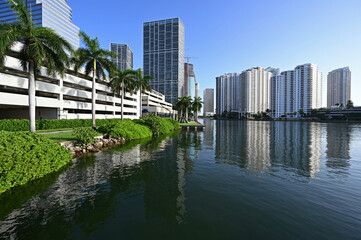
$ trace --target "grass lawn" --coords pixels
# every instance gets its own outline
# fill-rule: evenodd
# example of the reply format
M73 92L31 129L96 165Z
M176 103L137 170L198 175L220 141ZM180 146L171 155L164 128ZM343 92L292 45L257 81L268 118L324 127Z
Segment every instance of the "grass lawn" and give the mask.
M74 132L64 132L60 133L46 134L42 135L54 141L55 142L59 143L68 141L72 141L76 140L75 137ZM103 135L103 134L99 132L99 136Z
M195 126L199 124L195 122L190 122L192 123L180 123L181 126Z
M62 142L71 141L75 140L75 137L73 132L65 132L61 133L47 134L42 135L58 143Z
M42 130L38 130L35 132L39 133L50 132L60 131L73 130L73 128L59 128L61 129L56 129Z

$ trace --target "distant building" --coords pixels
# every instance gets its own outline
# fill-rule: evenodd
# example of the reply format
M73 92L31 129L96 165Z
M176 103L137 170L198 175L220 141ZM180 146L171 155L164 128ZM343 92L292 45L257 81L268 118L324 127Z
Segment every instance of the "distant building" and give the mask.
M150 82L152 88L157 91L165 95L165 100L173 104L175 103L177 99L183 95L184 87L184 26L179 18L170 19L148 22L143 23L143 37L144 42L143 49L143 65L144 75L149 75L154 77L154 80Z
M200 97L200 87L199 83L195 83L195 97Z
M133 69L133 54L130 48L127 44L123 44L111 43L110 46L111 51L117 54L117 57L112 59L112 60L120 71L124 71L126 69Z
M322 104L322 73L318 70L318 66L314 64L305 64L297 66L294 70L281 72L281 74L276 76L272 76L271 81L271 104L270 108L272 113L272 117L277 118L282 116L289 117L299 117L299 111L302 110L306 114L310 114L312 109L321 108Z
M195 75L194 68L193 64L185 63L184 64L184 96L190 96L193 100L196 94L196 79Z
M217 114L221 115L224 111L231 112L237 112L244 116L249 116L260 112L264 112L270 108L270 79L273 73L261 67L256 67L244 71L240 74L236 73L229 73L216 78L217 87L216 88L216 102Z
M72 11L68 4L66 0L26 0L27 5L27 9L31 12L32 20L35 25L40 26L51 28L73 45L74 48L79 48L79 29L76 25L72 23ZM16 15L10 8L10 3L6 0L0 0L0 22L16 22Z
M351 72L348 66L344 68L340 68L332 71L328 73L327 80L327 107L329 108L333 106L337 103L341 105L346 106L348 100L351 100Z
M215 114L214 113L214 89L212 88L206 88L203 92L203 100L204 104L203 105L203 109L204 117Z

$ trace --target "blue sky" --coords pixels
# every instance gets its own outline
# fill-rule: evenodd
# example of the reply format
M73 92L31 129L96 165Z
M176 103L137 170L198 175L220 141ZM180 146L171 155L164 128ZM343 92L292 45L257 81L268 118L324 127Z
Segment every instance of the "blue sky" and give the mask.
M109 49L109 42L125 43L129 44L134 54L134 68L142 68L142 22L176 17L180 17L185 26L185 40L186 56L200 57L191 60L195 67L196 76L201 88L201 97L205 88L215 88L215 77L228 72L238 72L256 66L266 67L270 66L279 68L283 71L292 69L297 65L305 63L313 63L318 65L323 74L323 105L326 106L326 95L327 73L332 70L340 67L349 66L352 72L352 99L356 105L361 105L361 94L357 94L361 86L361 0L277 0L232 0L214 1L192 0L175 1L155 0L150 1L88 0L84 1L76 0L68 0L68 4L73 8L73 22L92 37L98 37L103 47Z

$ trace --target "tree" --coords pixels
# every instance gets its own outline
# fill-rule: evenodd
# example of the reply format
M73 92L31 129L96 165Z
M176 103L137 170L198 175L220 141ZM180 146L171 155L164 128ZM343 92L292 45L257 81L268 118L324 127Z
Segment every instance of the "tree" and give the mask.
M201 97L195 97L192 103L192 109L195 115L195 120L198 121L198 112L201 110L203 102L200 100L202 100Z
M298 113L299 113L301 117L305 115L303 114L305 114L303 109L299 109Z
M341 104L337 103L334 105L338 107L338 106Z
M100 44L98 38L92 39L84 32L82 30L79 34L80 39L81 39L85 46L85 48L80 48L75 52L74 57L74 71L78 72L81 67L85 66L85 76L88 77L92 76L92 126L95 130L96 124L95 120L96 116L96 108L95 110L96 102L96 77L100 81L105 80L107 76L105 72L111 73L115 71L116 66L114 64L110 59L116 57L116 54L110 51L106 50L100 48Z
M342 103L341 102L340 107L344 107L344 104Z
M136 81L137 89L140 90L140 117L142 114L142 94L146 92L144 91L152 91L152 89L149 83L149 81L154 79L153 77L148 75L144 76L143 75L143 71L140 69L139 69L135 71L135 77Z
M182 103L181 98L177 98L179 99L176 101L174 108L175 106L175 108L178 112L178 121L182 121L182 116L183 102Z
M36 132L36 126L35 122L36 114L36 104L35 100L36 88L36 80L42 66L46 66L48 75L54 76L59 73L61 77L63 77L67 68L70 66L70 61L66 52L73 52L73 49L70 43L60 36L53 30L49 28L37 26L33 24L32 19L23 2L19 0L10 0L9 3L11 8L17 15L17 21L14 23L0 23L0 68L4 67L7 55L11 52L11 48L15 46L18 42L22 43L19 58L21 66L28 74L28 92L29 110L30 132Z
M348 100L346 106L348 108L353 108L354 106L354 105L352 100Z
M123 112L124 106L124 97L126 93L127 92L134 93L134 92L137 88L135 80L135 71L134 71L130 69L127 69L123 71L117 71L113 74L112 75L110 81L108 85L113 91L113 92L119 96L121 91L121 118L123 121L124 117L124 110Z
M183 96L185 97L182 97L183 105L184 109L183 110L185 113L185 118L187 122L188 120L188 115L191 109L192 104L192 100L191 97L187 96Z

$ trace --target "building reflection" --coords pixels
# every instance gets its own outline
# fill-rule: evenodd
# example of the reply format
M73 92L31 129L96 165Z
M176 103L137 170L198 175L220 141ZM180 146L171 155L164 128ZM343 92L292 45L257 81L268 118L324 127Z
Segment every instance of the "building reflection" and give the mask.
M347 173L350 166L350 151L351 131L352 125L348 124L331 123L327 125L327 146L326 155L327 159L326 166L334 172Z
M208 149L213 150L214 148L214 135L215 121L213 120L208 119L210 118L205 118L204 120L204 124L206 127L204 128L203 135L203 144L207 150Z
M262 172L268 170L272 167L272 172L275 173L278 167L287 168L297 174L309 177L314 177L316 173L320 171L321 143L322 133L320 124L316 123L298 122L269 122L247 121L217 121L216 125L216 159L217 163L235 164L243 168L257 172Z

